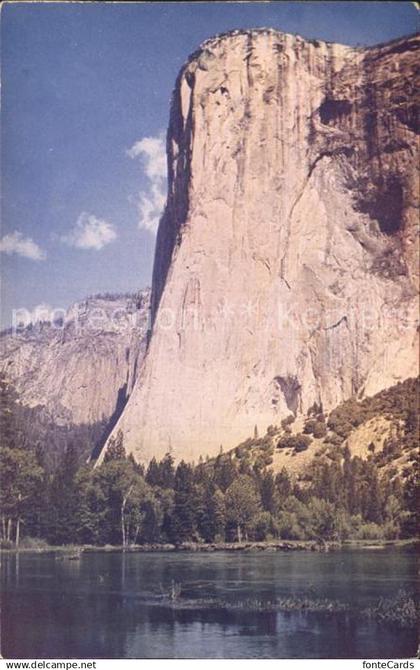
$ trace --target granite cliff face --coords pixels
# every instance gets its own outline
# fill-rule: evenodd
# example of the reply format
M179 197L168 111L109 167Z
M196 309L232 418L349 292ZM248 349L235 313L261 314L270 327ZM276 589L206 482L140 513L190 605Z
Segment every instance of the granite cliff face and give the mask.
M270 30L232 32L205 42L183 68L176 83L167 138L169 181L167 206L158 231L152 291L153 331L140 375L116 429L122 429L126 447L139 461L161 456L171 447L176 458L194 459L234 445L253 434L255 424L261 432L290 413L303 414L315 401L327 410L353 395L369 395L417 373L416 325L417 309L417 255L416 234L418 198L415 95L419 39L412 37L371 48L360 49L304 39Z
M60 320L36 322L17 329L15 333L2 333L0 340L0 370L18 393L19 401L23 406L44 408L58 425L88 425L107 421L122 408L131 390L146 347L150 292L144 291L135 296L99 296L74 304Z

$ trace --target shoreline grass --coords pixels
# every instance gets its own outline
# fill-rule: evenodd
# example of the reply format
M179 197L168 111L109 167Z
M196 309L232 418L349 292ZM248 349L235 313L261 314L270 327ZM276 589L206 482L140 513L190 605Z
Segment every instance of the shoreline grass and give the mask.
M342 542L318 542L314 540L286 540L255 542L213 543L209 544L188 542L176 545L167 543L163 544L130 545L125 547L121 545L51 545L41 542L38 547L35 541L26 547L24 543L19 547L0 547L0 553L8 554L27 553L48 554L52 553L63 554L81 555L86 553L147 553L194 552L201 553L224 552L293 551L307 551L324 552L341 550L351 548L355 549L374 550L384 549L388 547L409 547L415 549L420 548L420 539L415 538L396 540L371 540L349 539Z
M366 619L407 629L416 629L420 613L418 600L415 595L408 593L402 589L393 597L381 599L367 607L359 608L352 604L326 598L317 597L313 594L300 596L296 595L268 600L249 598L241 600L229 600L222 597L195 598L187 597L182 597L182 589L180 586L179 595L176 599L165 597L154 604L172 609L176 611L197 610L266 613L274 612L335 615L346 615Z

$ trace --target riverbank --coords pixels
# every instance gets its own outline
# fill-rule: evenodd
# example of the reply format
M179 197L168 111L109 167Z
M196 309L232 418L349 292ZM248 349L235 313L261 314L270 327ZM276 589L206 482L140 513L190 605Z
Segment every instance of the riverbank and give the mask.
M399 540L346 540L342 542L284 540L257 542L212 543L208 544L190 542L178 544L156 544L132 545L125 547L117 545L98 546L94 545L69 545L55 546L43 544L37 546L35 542L29 546L14 547L1 549L0 553L33 553L46 554L53 553L70 560L77 560L84 553L151 553L184 552L201 552L205 553L220 552L278 552L301 551L324 552L335 551L347 548L370 550L380 550L389 547L402 547L415 549L419 547L420 542L417 538Z

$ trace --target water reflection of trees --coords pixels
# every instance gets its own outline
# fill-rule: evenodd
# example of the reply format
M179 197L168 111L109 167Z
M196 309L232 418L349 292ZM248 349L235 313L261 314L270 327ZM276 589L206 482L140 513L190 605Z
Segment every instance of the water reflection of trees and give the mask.
M288 583L289 593L308 581L308 562L311 558L311 575L320 591L327 585L325 569L335 557L309 555L305 557L247 556L142 555L102 554L83 555L79 561L58 561L46 556L5 556L2 563L2 576L4 585L2 633L4 654L9 657L44 658L75 658L234 657L286 658L291 657L349 657L374 655L381 644L385 656L406 656L409 650L415 651L415 634L409 631L386 630L373 621L361 621L345 612L333 614L237 610L233 604L246 600L251 594L262 601L283 595ZM173 579L182 585L180 597L172 603L167 596ZM360 596L373 595L371 581L359 585ZM340 583L349 586L344 576L330 571ZM363 560L366 564L375 559L366 556Z

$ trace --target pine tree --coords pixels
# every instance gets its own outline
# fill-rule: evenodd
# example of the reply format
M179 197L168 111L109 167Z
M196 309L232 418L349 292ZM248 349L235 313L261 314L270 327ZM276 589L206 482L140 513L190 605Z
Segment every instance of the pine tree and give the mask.
M197 529L201 537L207 542L214 542L217 538L223 540L224 536L226 519L225 518L225 506L223 493L217 488L212 480L208 479L205 483L201 484L198 488L198 498L196 510Z
M43 480L43 472L37 461L34 453L23 449L4 447L0 447L0 469L1 475L0 498L0 504L2 527L2 539L15 542L18 547L20 542L21 528L29 512L33 509L33 504Z
M106 451L104 458L104 462L107 463L111 461L126 460L126 454L125 449L123 443L123 434L121 430L119 430L116 436L110 439L110 443Z
M275 482L277 490L281 500L285 499L291 494L292 490L292 484L288 472L284 466L281 471L276 475Z
M220 489L216 488L210 502L210 513L212 521L213 536L213 540L218 541L225 541L226 512L225 497Z
M214 469L214 480L216 484L224 493L234 480L237 475L237 472L230 455L223 455L216 458Z
M158 499L151 490L149 491L145 497L141 506L141 510L143 515L141 540L146 543L156 543L161 541L161 528L163 520L163 509Z
M274 477L272 472L268 471L263 474L260 481L260 492L263 509L274 515L278 513L280 506L280 498Z
M148 466L146 472L145 478L147 483L151 486L160 486L160 472L159 467L157 461L154 456L150 461Z
M414 537L418 534L420 526L420 481L419 472L416 467L408 477L405 483L403 497L404 506L407 512L407 515L402 525L403 532L406 537Z
M104 521L106 514L104 500L104 496L96 480L91 467L87 465L83 465L77 472L74 481L74 485L77 491L78 503L76 517L76 535L78 543L87 544L103 544L107 541L104 535Z
M58 545L74 543L78 541L77 533L78 523L78 509L80 498L76 478L79 467L79 462L76 451L73 444L69 444L55 473L52 478L50 485L48 498L49 502L49 506L47 522L47 533L48 539L51 544Z
M261 505L260 498L253 480L249 475L239 475L232 483L227 490L225 498L227 519L235 525L236 529L238 542L242 542L242 532L247 538L247 532L248 526L253 516L259 512Z
M194 539L195 533L196 490L195 492L193 468L182 460L176 469L175 480L174 511L173 512L173 525L174 539L176 543L183 542Z
M169 489L174 488L175 482L175 475L174 460L172 455L169 451L160 463L159 466L159 486L164 489Z
M0 434L1 438L0 455L0 500L1 538L9 543L13 540L19 546L22 526L31 516L34 510L34 504L39 497L39 493L44 477L44 472L34 451L30 449L23 438L16 421L16 394L7 383L3 375L0 375Z
M102 500L103 507L102 534L106 542L113 544L121 544L125 547L132 541L136 541L140 531L141 521L141 513L139 508L146 493L146 483L131 460L126 458L121 432L119 432L108 457L94 472L93 479Z
M362 512L365 519L379 524L383 523L383 515L384 501L381 494L381 489L376 468L373 464L367 463L365 467L367 469L365 481L363 504L363 508Z

